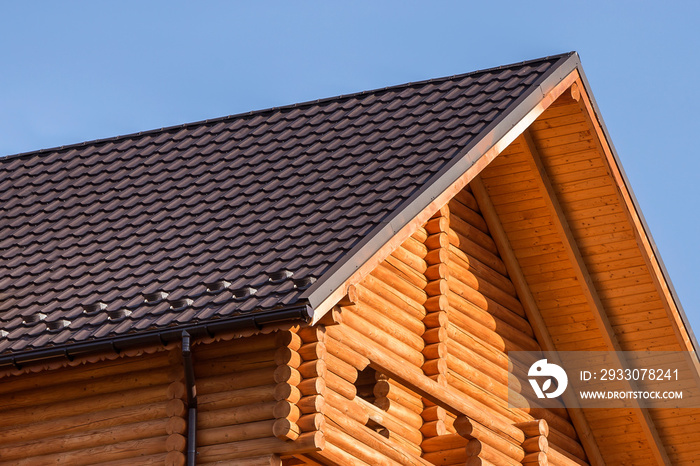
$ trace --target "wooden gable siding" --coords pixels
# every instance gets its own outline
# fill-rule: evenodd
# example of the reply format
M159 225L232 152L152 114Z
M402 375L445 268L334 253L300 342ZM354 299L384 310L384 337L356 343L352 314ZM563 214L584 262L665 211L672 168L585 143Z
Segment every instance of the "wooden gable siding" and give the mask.
M522 443L495 429L491 435L503 440L498 446L459 431L459 410L443 403L438 406L420 395L406 374L398 380L382 375L383 358L397 361L409 372L430 378L442 385L451 387L485 416L511 426L545 418L549 426L548 457L550 464L586 464L586 456L565 409L544 409L533 407L529 412L508 407L508 350L540 350L539 346L474 198L467 189L461 192L399 247L357 286L354 303L341 306L340 324L327 327L326 345L330 348L339 345L356 356L354 369L361 372L368 363L378 371L371 397L345 396L326 386L327 432L329 424L340 431L326 437L327 445L339 446L346 459L373 464L432 464L451 465L484 460L499 464L520 464L525 455L534 453L524 450ZM364 414L354 426L345 420L341 426L338 416L363 410L373 412L375 424ZM344 434L367 441L336 445L332 437ZM384 358L362 357L368 346ZM333 374L335 365L328 363L328 371ZM324 450L313 455L324 457Z
M565 95L541 115L528 130L529 144L525 137L518 138L480 175L558 350L613 350L602 337L603 333L583 292L562 238L554 224L557 220L545 201L545 194L533 157L539 158L545 175L552 187L582 258L585 270L609 320L612 338L625 351L659 350L684 351L675 333L665 304L654 282L631 222L594 130L585 115L582 104ZM604 458L617 464L659 464L649 446L656 443L672 464L685 464L693 460L700 450L700 443L696 439L678 442L688 425L698 419L698 410L684 409L671 416L663 410L650 410L648 415L653 422L651 430L644 431L640 411L610 410L583 410ZM659 441L650 442L656 429Z
M149 464L165 464L166 458L181 457L185 440L183 435L185 428L183 395L185 386L179 381L183 368L166 350L155 353L36 373L4 378L0 384L0 464L15 465L39 465L62 464L79 465L100 463L114 465Z

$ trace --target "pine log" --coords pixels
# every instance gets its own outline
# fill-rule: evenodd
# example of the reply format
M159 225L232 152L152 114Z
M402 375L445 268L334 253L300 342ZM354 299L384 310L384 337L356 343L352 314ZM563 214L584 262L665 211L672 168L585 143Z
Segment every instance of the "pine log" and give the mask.
M550 446L555 446L578 458L582 459L586 459L586 453L578 441L568 436L563 434L556 429L554 425L550 423L550 430L547 439Z
M402 245L402 247L412 254L420 258L424 259L428 252L428 250L424 243L424 242L428 235L421 235L420 239L412 237L407 238Z
M548 459L546 454L542 452L537 452L533 453L528 453L525 457L521 462L522 466L546 466L549 464Z
M304 362L299 366L298 370L301 375L303 379L307 379L319 377L324 378L327 372L327 365L326 360L322 359L317 359ZM324 357L327 359L327 355Z
M507 466L521 466L519 461L512 459L495 448L477 439L471 439L466 446L467 456L477 456L498 465Z
M201 378L214 377L222 375L259 369L276 366L275 357L277 349L273 348L268 350L257 352L251 352L216 358L214 359L198 359L195 368L195 374L198 381Z
M447 279L439 279L434 281L429 282L424 289L424 290L428 296L435 296L446 295L449 291L449 287Z
M500 258L491 251L476 242L470 238L457 231L451 226L450 230L451 242L460 249L464 251L469 251L469 255L473 257L493 270L503 275L507 275L507 271L503 262Z
M325 342L309 342L302 345L298 351L301 358L305 361L311 361L325 358L324 357L327 352Z
M388 380L378 380L373 387L373 393L376 398L387 398L390 400L401 403L407 406L411 405L411 410L417 412L422 413L424 409L424 405L420 396L394 381Z
M123 442L115 444L102 444L97 447L79 450L63 451L47 455L26 457L26 454L12 463L16 466L33 466L38 464L47 465L55 464L59 465L68 464L72 466L80 466L111 461L115 461L132 458L134 463L138 463L138 457L166 453L164 436Z
M166 433L170 435L171 434L184 434L187 430L187 422L184 418L180 417L170 417L167 422L166 427Z
M46 436L52 433L45 433L45 437L22 443L8 443L3 438L0 450L0 458L4 461L16 461L27 457L28 452L33 456L40 456L68 450L78 450L94 448L107 444L115 444L123 442L139 440L160 434L165 438L167 418L131 424L116 425L103 429L97 429L59 436Z
M278 385L274 384L265 385L240 389L236 390L198 395L198 407L200 411L208 411L264 402L273 400L275 399L276 391Z
M424 325L422 321L424 313L421 307L421 312L408 312L406 306L401 307L373 292L371 288L366 287L362 287L361 297L356 306L351 307L350 310L366 317L369 313L373 316L378 314L383 321L389 320L394 323L393 325L399 324L411 333L419 335L424 331ZM385 289L384 294L391 292L387 287L379 282L374 286L383 286ZM397 299L402 299L397 295ZM363 307L358 310L358 306Z
M434 314L441 313L449 310L449 302L447 296L440 295L440 296L429 297L424 304L424 307L427 313L422 320L427 327L437 327L444 326L447 322L444 324L439 320L436 324L435 319L441 319L440 317L431 315Z
M282 400L283 401L278 401L273 409L273 414L275 418L279 419L283 418L287 419L291 422L296 422L301 416L301 412L299 407L295 404Z
M444 263L440 263L436 264L433 264L428 267L425 272L425 277L428 281L432 281L440 279L446 279L449 274L449 267Z
M274 419L273 410L277 403L273 401L268 402L225 409L198 413L197 426L198 429L206 429L265 420Z
M454 428L460 436L470 439L476 439L487 444L505 455L515 461L520 461L525 456L525 452L520 445L516 445L511 442L497 433L490 430L466 416L462 415L456 417L454 424Z
M494 412L511 421L511 423L523 421L530 417L526 412L516 408L508 408L507 398L504 400L496 397L486 390L481 389L479 385L458 374L453 371L449 371L447 375L448 384L461 392L466 394L476 402L485 407L487 407Z
M449 250L449 264L457 264L461 267L470 271L479 279L484 280L505 292L512 295L516 293L515 288L507 274L503 274L493 269L469 254L466 253L455 245L451 244Z
M467 356L466 360L471 362L469 363L452 353L449 353L446 359L450 369L461 376L467 379L481 390L487 392L493 396L497 397L504 401L508 402L508 387L507 376L504 384L502 381L497 381L485 373L476 369L471 363L473 360L469 359L467 355L463 355L459 353L461 357Z
M441 248L447 248L449 245L449 238L445 230L436 232L429 235L426 239L424 243L429 251Z
M363 425L367 424L369 417L369 412L360 405L360 397L354 400L350 400L332 391L328 390L325 396L326 406L330 407L347 417Z
M304 343L319 342L324 342L326 330L325 326L319 325L304 327L298 329L297 333L300 337Z
M355 398L357 394L357 387L352 383L335 374L330 370L326 375L325 381L328 388L350 400Z
M442 436L448 433L444 420L434 420L432 421L427 421L421 426L420 431L423 435L426 438Z
M424 274L427 268L424 258L419 256L412 252L402 245L391 253L391 255L405 264L409 267L414 270L419 274Z
M550 443L550 447L547 453L548 460L550 464L557 466L569 466L575 464L582 466L589 466L589 463L559 448L552 447Z
M329 441L363 460L375 464L408 465L430 465L425 460L395 448L388 439L345 416L330 406L327 413L329 420L326 425L326 431L329 436ZM356 445L361 449L353 452L351 448ZM334 428L333 424L339 426Z
M246 388L255 387L275 383L274 376L274 367L264 368L236 373L235 376L228 374L213 377L203 378L197 378L197 387L198 395L202 395L210 393L223 392L231 391Z
M376 424L380 425L387 429L390 433L394 433L406 441L414 446L419 446L422 440L422 435L417 428L408 424L402 419L392 415L372 404L358 397L355 401L367 414L368 418Z
M397 275L396 271L391 268L387 263L380 263L370 274L378 279L395 292L408 298L409 299L418 303L424 303L427 297L425 292L420 288L414 285Z
M359 374L357 369L350 364L328 352L325 357L325 358L329 371L339 376L353 385L357 380Z
M429 453L445 450L448 450L460 448L465 448L469 440L458 434L448 434L440 436L427 438L421 443L421 447L424 452Z
M298 368L302 362L301 357L298 352L291 349L287 347L280 347L275 351L274 361L276 365L287 365L291 367Z
M423 273L419 272L414 268L398 259L394 255L390 255L384 260L384 265L400 278L405 280L413 286L420 289L423 289L427 283L426 278Z
M239 458L235 461L236 466L282 466L282 461L279 455L275 454L269 454L265 455L257 456L245 458ZM208 463L211 465L220 465L220 463ZM204 466L199 461L196 463L200 466Z
M320 413L316 412L316 413L307 414L300 417L296 423L299 427L302 432L307 432L319 430L322 430L325 424L325 417Z
M525 314L523 307L516 295L511 294L490 283L485 279L478 277L467 268L465 268L463 263L459 261L455 261L455 263L450 262L450 275L456 276L467 286L475 290L503 306L511 311L524 318Z
M274 371L273 376L275 382L279 384L280 383L286 383L294 386L298 386L302 378L301 374L296 369L286 365L282 365L277 367Z
M348 313L345 317L345 323L344 328L350 328L370 339L381 344L382 347L409 362L414 366L420 368L424 361L424 357L420 352L422 349L422 343L412 347L394 337L385 331L377 327L373 324L363 319L352 313ZM357 348L353 348L358 352Z
M466 449L463 447L449 450L441 450L434 452L423 454L423 459L435 465L453 465L464 464L466 457L467 459Z
M547 437L549 433L549 427L546 421L542 419L534 419L536 420L527 421L516 424L516 427L520 428L527 437L533 437L542 436Z
M118 357L113 360L101 360L96 364L87 364L52 370L51 386L60 386L67 384L74 386L79 385L83 382L99 379L106 376L116 376L150 370L154 368L167 368L170 364L168 351L160 351L152 354L144 354L138 357ZM20 393L29 392L35 389L44 390L47 383L45 370L37 373L28 373L17 376L3 377L0 386L0 395L16 392Z
M167 402L165 406L166 412L166 416L171 417L183 417L187 412L187 408L182 400L178 399L174 399Z
M334 328L333 336L377 364L377 369L434 403L458 412L470 414L478 422L493 430L499 430L520 444L524 439L523 433L493 411L474 403L450 387L441 386L436 382L424 376L421 370L389 352L383 347L360 333L350 328L343 326Z
M392 316L386 308L379 312L372 307L370 307L362 298L359 303L355 306L346 315L351 314L370 322L374 325L381 328L393 337L405 344L419 351L422 349L423 343L420 336L426 328L423 322L405 315L403 312L395 312ZM413 322L410 326L407 322Z
M371 295L365 296L368 290L392 304L394 308L402 310L416 319L421 321L425 314L425 310L421 303L409 298L404 295L397 295L394 290L389 289L384 282L370 274L364 278L362 287L360 288L362 291L360 296L369 302Z
M298 425L289 419L281 418L274 421L272 428L273 435L279 439L284 440L294 440L298 439L301 433L301 430Z
M290 330L286 331L279 331L274 334L276 335L275 342L275 347L279 348L286 347L293 351L298 351L302 344L303 343L300 336L296 333Z
M483 250L487 251L496 256L500 255L494 241L490 235L470 224L471 223L458 217L453 217L452 221L449 228L458 235L460 242L464 237L479 245Z
M526 453L542 452L547 453L549 448L548 447L548 439L544 436L541 435L528 438L523 442L522 447Z
M499 466L497 465L484 459L477 457L471 457L466 460L465 466Z
M484 359L485 367L492 367L494 372L507 373L509 365L509 360L506 354L488 343L456 325L453 323L447 327L447 333L450 340L450 351L454 347L457 354L465 349L470 351ZM455 342L460 346L453 346Z
M274 391L274 399L278 401L283 400L289 401L293 403L298 402L302 395L298 387L283 382L276 385ZM260 400L259 402L268 400Z
M168 452L173 451L184 452L187 442L186 438L180 434L170 434L166 439L165 445Z
M184 452L173 451L169 451L165 457L164 462L165 466L185 466L186 462L186 458ZM112 466L133 466L133 459L129 459L128 462L124 460L121 464L119 463L111 462L105 464ZM143 462L143 458L139 458L139 464L150 464ZM163 464L163 460L158 459L161 461L150 463L153 464ZM101 465L104 466L105 462Z
M215 359L221 357L232 357L243 354L265 352L280 346L279 341L284 341L285 337L281 336L285 331L266 333L243 338L237 338L227 341L218 341L206 344L195 344L192 349L197 361L204 360Z
M425 225L425 229L428 235L436 234L441 232L445 232L449 227L449 214L445 215L439 215L441 216L431 218Z
M327 343L328 354L330 354L345 362L358 370L362 370L369 365L369 360L346 345L329 336Z
M323 395L325 392L327 384L326 383L326 379L319 377L309 379L305 379L298 384L297 386L303 396L319 395Z
M264 438L249 440L199 447L197 462L202 463L218 461L224 461L241 458L264 455L272 453L285 454L300 454L320 450L324 447L325 443L324 436L320 431L301 434L298 439L294 441L283 441L273 436Z
M71 400L81 400L94 395L105 395L121 391L125 385L133 389L161 385L168 385L173 381L168 368L153 368L149 370L101 377L93 380L85 381L78 385L72 383L53 385L47 391L47 387L8 394L3 398L3 410L7 411L20 408L27 408L38 405L37 400L46 405L61 404Z
M73 434L90 430L105 429L116 426L154 420L166 417L166 403L161 402L144 405L129 406L108 410L98 411L44 421L18 425L5 422L5 416L2 417L4 425L0 426L0 444L6 444L45 439L48 433L54 436ZM31 421L32 417L26 420Z
M398 402L390 400L387 398L377 398L374 403L378 408L383 410L406 423L406 425L413 427L418 430L423 423L423 420L420 413L422 410L418 412L415 411Z
M309 414L322 412L325 405L325 401L324 396L316 395L311 395L309 396L305 396L300 399L296 406L298 407L301 413L305 414ZM327 392L328 395L331 392Z
M321 460L322 464L344 465L361 466L370 466L370 463L365 462L336 446L332 442L327 442L323 450L319 452L309 455L313 458L317 458Z

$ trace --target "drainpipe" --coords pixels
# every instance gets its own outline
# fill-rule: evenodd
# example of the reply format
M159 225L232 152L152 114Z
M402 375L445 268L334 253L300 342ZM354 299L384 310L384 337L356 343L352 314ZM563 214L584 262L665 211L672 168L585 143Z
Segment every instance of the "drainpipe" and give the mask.
M197 398L195 380L190 347L190 334L185 330L182 331L182 353L183 357L187 391L188 413L187 452L187 466L196 466L196 433L197 411Z

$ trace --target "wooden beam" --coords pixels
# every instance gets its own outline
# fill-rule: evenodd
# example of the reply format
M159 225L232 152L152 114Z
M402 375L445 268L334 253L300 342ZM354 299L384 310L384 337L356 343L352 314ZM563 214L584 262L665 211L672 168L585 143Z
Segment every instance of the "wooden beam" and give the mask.
M507 235L502 225L485 187L480 177L476 177L471 183L470 186L504 263L535 334L537 340L545 350L555 352L556 348L539 309L527 283L518 261L512 249ZM574 395L566 391L563 396L565 405L571 407L568 411L589 460L593 466L604 466L605 464L587 421Z
M628 367L617 355L623 350L619 343L582 256L542 161L535 142L527 129L521 136L520 141L526 153L530 155L529 160L545 202L549 210L554 224L561 238L567 254L581 287L586 300L592 310L595 321L606 345L612 353L614 359L622 367ZM652 452L657 463L670 466L671 464L648 410L640 408L638 403L633 400L634 410L639 420ZM632 383L627 384L634 388Z

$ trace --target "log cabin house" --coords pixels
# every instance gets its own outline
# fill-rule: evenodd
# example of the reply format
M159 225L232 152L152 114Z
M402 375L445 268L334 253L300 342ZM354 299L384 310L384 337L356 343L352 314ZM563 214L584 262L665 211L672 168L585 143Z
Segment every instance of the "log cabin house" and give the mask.
M507 352L515 350L666 350L694 352L696 344L612 145L575 52L492 69L3 158L0 162L0 329L0 465L68 464L402 465L688 465L700 459L700 411L692 409L632 409L509 408Z

